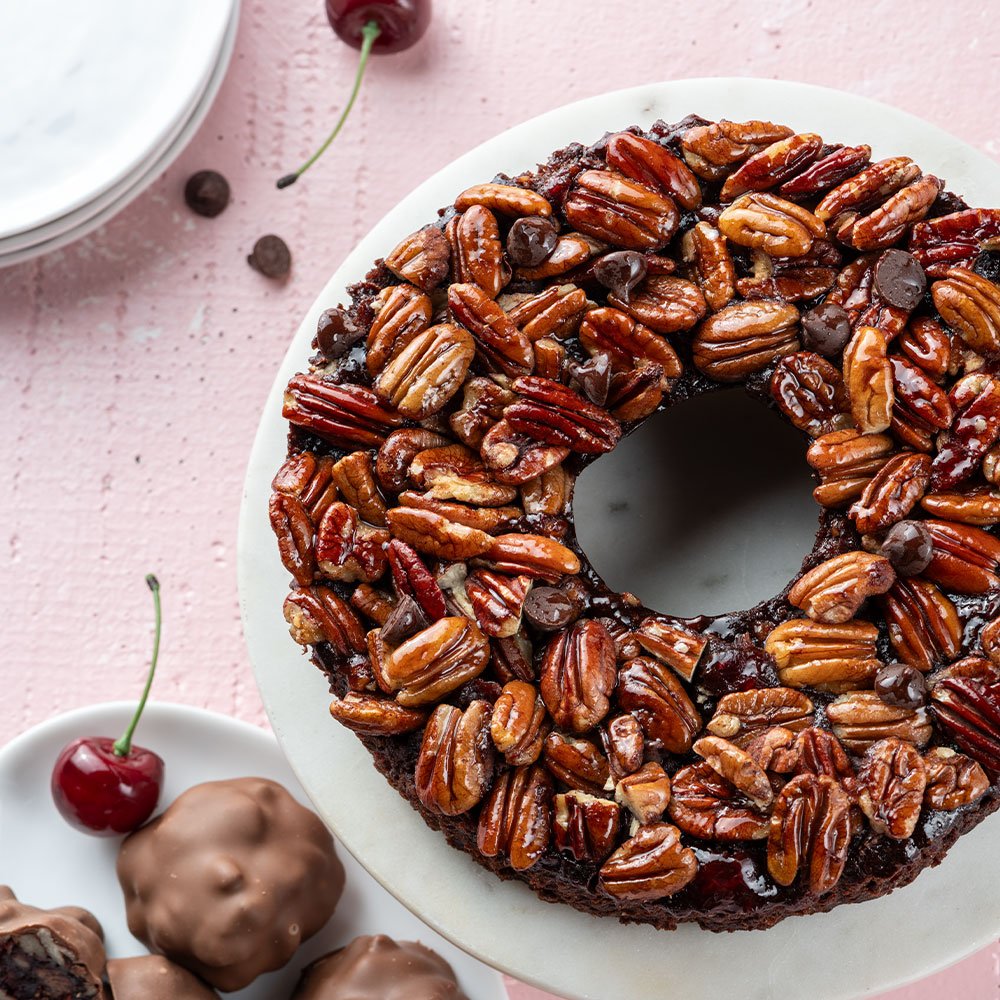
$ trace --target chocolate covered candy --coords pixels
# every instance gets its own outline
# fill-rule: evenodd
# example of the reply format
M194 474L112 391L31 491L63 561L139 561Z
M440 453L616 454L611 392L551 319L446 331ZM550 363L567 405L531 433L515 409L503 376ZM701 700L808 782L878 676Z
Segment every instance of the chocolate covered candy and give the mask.
M161 955L148 955L130 958L110 960L107 965L107 975L115 1000L219 1000L219 995L194 975Z
M416 942L397 942L385 935L360 936L346 946L315 961L304 970L291 1000L469 1000L458 986L451 966L435 952Z
M0 997L27 998L36 1000L110 1000L103 979L106 957L100 925L90 912L77 907L65 907L47 910L21 903L7 886L0 886Z
M139 940L223 991L241 990L262 973L278 969L290 960L300 943L318 931L330 917L343 889L344 871L334 851L332 837L318 817L295 801L283 787L264 778L242 778L198 784L181 795L160 817L125 839L119 853L116 870L124 893L129 929Z

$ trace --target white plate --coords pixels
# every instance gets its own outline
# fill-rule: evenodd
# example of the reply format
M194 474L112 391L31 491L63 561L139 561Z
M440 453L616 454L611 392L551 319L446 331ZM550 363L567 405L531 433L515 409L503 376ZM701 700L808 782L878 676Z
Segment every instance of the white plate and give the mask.
M30 230L89 201L131 173L186 114L214 66L232 11L232 0L146 0L138 5L130 0L33 0L0 5L0 77L4 99L0 112L0 236Z
M44 907L72 904L89 908L102 923L110 957L146 954L145 948L128 932L123 901L114 868L119 839L94 838L70 827L57 812L49 791L50 770L62 746L77 736L121 734L135 707L130 703L110 703L77 710L47 721L0 748L0 884L9 884L23 901ZM203 781L245 776L262 776L279 782L303 802L307 802L271 734L249 724L200 709L168 703L150 703L138 729L138 742L158 752L166 762L165 786L160 805L165 807L184 790ZM254 984L229 996L236 1000L268 1000L289 995L303 964L361 934L386 933L398 939L417 940L439 952L451 963L471 1000L507 1000L501 977L433 933L388 894L338 845L347 876L346 887L331 922L301 948L287 968L258 978Z
M0 268L22 262L77 241L115 216L140 194L173 163L190 141L204 120L220 89L233 51L239 20L239 0L233 0L231 16L221 43L215 65L189 115L133 173L89 202L64 216L42 225L31 231L0 240Z
M327 717L328 690L321 675L289 640L281 611L288 575L279 562L267 518L268 483L285 455L286 427L279 413L285 381L304 365L320 311L346 299L346 288L401 238L426 223L465 186L531 166L568 141L595 141L605 130L680 118L693 111L714 118L776 120L838 141L871 143L875 157L907 153L975 204L1000 204L1000 170L987 156L913 116L866 99L818 87L757 79L704 79L652 85L596 97L551 112L504 133L456 160L416 189L374 227L333 276L302 322L268 397L250 459L240 523L240 589L245 633L258 682L278 739L308 793L338 835L383 885L444 935L480 958L520 979L572 998L648 1000L696 1000L738 992L746 1000L808 995L814 1000L854 998L920 978L986 945L1000 933L1000 820L994 818L963 838L939 868L923 872L912 886L866 904L837 907L832 913L787 919L771 930L718 936L689 925L670 933L595 918L538 900L524 884L499 881L428 828L376 771L358 740ZM406 857L420 857L419 867L402 863Z

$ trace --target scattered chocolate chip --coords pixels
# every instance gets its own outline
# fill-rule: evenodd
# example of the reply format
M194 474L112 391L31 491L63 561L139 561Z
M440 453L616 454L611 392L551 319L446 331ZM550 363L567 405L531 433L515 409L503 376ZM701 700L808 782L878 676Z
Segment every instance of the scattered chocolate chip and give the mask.
M543 263L552 253L558 241L558 229L552 221L544 217L532 216L517 219L510 228L506 243L507 251L512 263L519 267L533 268Z
M529 593L523 605L523 614L532 625L540 631L551 632L564 628L578 617L580 609L576 601L562 590L548 586L535 586Z
M206 217L214 217L220 214L228 205L230 198L230 187L225 177L213 170L203 170L195 173L187 181L184 190L185 202L192 211Z
M902 250L890 249L882 254L875 266L874 273L875 287L881 297L891 305L903 309L912 310L919 304L926 290L927 285L925 272L914 256Z
M566 366L567 370L579 385L586 397L597 406L604 406L607 400L611 377L611 360L609 355L599 351L585 362L568 361Z
M933 551L933 542L929 529L919 521L905 520L897 523L888 531L881 543L881 552L888 559L899 574L903 576L914 576L922 572L930 563Z
M317 341L319 349L328 360L334 360L341 357L364 335L364 331L342 307L325 310L320 316L317 326Z
M381 627L381 639L390 646L397 646L410 637L431 625L419 604L410 595L404 595L400 599Z
M632 250L624 250L605 254L594 264L593 273L595 278L617 297L627 302L631 292L647 275L647 263L644 255Z
M255 269L267 277L276 279L285 277L289 273L291 266L291 255L287 245L279 236L268 234L258 239L254 246L253 251L248 257L248 263Z
M883 703L890 706L915 710L925 704L927 697L927 685L923 674L911 665L897 662L886 665L878 672L875 682L875 692Z
M803 314L801 318L802 335L801 340L805 349L827 357L833 357L846 346L851 336L851 326L848 314L842 307L834 303L824 302Z

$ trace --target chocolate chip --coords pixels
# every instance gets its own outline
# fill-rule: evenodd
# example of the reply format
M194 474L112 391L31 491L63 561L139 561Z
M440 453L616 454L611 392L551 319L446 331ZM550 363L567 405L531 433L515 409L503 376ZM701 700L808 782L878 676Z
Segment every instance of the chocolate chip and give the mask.
M225 209L230 199L230 186L224 176L214 170L201 170L192 175L186 183L184 191L185 202L192 211L206 217L215 217Z
M879 699L888 706L910 709L916 709L925 704L927 697L927 688L926 681L922 673L911 665L897 662L886 665L877 674L874 687Z
M585 362L569 361L566 366L572 378L576 380L586 397L597 406L604 406L607 400L611 377L611 359L609 355L602 352L598 352Z
M842 307L834 303L824 302L803 314L801 318L802 335L801 340L805 349L827 357L832 357L842 350L850 340L851 334L850 317Z
M410 637L428 627L430 623L419 604L410 595L403 595L387 618L381 628L380 636L385 643L391 646L397 646Z
M606 254L597 261L593 268L594 278L619 298L628 302L631 291L646 277L647 265L644 255L632 250L624 250Z
M888 559L899 574L903 576L913 576L922 572L930 563L933 552L933 541L929 530L921 521L905 520L897 523L888 531L881 543L881 552Z
M919 304L926 290L927 285L925 272L914 256L902 250L890 249L882 254L875 266L874 273L875 288L881 297L891 305L903 309L912 310Z
M291 265L291 255L287 245L279 236L268 234L258 239L254 246L253 251L248 257L248 263L255 269L267 277L276 279L285 277L289 273Z
M506 246L511 262L519 267L531 268L539 266L551 255L558 241L558 231L555 223L545 217L532 216L517 219L512 225L507 237Z
M341 357L364 335L364 331L343 308L326 309L320 316L317 326L317 341L319 349L327 359L334 360Z
M534 627L541 631L547 632L556 631L565 627L579 616L579 605L567 594L558 588L547 586L536 586L530 591L523 605L523 614Z

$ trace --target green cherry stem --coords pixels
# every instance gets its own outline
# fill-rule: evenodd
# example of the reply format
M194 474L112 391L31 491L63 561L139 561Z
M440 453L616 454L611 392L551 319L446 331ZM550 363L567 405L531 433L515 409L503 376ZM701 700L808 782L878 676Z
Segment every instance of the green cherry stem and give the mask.
M296 171L278 179L276 186L280 189L290 186L321 156L334 140L349 116L359 92L366 65L374 43L381 33L381 29L376 21L372 20L366 23L362 29L363 42L361 47L359 64L351 96L334 129L317 151Z
M132 738L147 701L156 669L160 643L162 621L159 582L153 574L148 574L144 580L153 594L155 614L155 624L154 647L145 687L139 703L125 734L114 743L113 750L116 756L126 757L130 754Z

